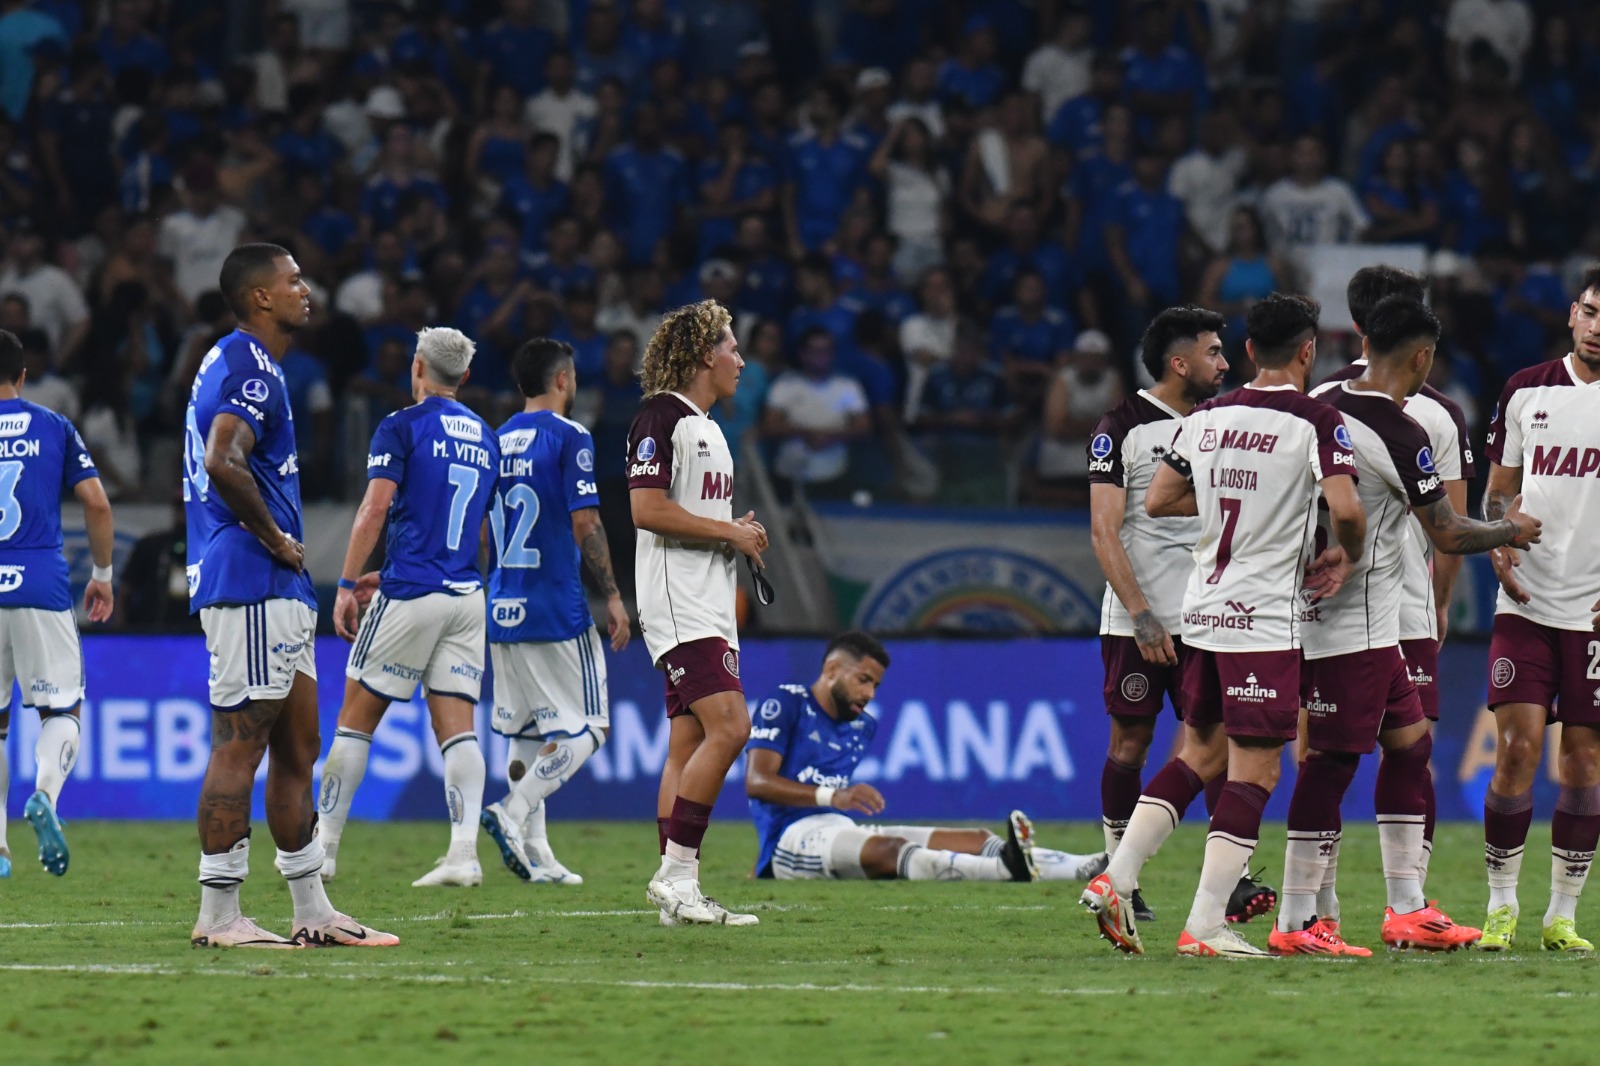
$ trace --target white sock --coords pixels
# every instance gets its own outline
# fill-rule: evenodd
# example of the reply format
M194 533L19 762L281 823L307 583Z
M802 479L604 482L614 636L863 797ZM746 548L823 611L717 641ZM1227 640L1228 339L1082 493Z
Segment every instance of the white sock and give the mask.
M1317 916L1338 921L1340 917L1340 905L1336 890L1339 854L1342 835L1336 835L1333 840L1331 850L1326 857L1320 886L1317 892L1316 903Z
M1433 851L1433 842L1425 839L1418 871L1418 883L1425 885Z
M451 825L450 859L457 862L476 860L476 845L486 773L486 765L475 733L463 732L441 742L444 765L445 790Z
M1083 879L1078 876L1078 871L1097 857L1093 855L1082 855L1034 846L1033 853L1040 881L1062 881L1079 882ZM998 857L1000 848L996 846L991 853L986 844L984 857ZM1003 847L1004 842L996 839L993 843Z
M10 776L9 769L9 760L7 752L8 729L0 729L0 853L9 854L6 838L7 820L5 799L8 793Z
M1575 918L1576 907L1595 856L1593 852L1580 852L1552 849L1551 899L1543 923L1548 926L1557 918Z
M1139 801L1110 863L1107 872L1116 891L1123 896L1130 893L1139 886L1139 879L1142 868L1156 853L1177 826L1179 818L1175 808L1163 800L1142 796Z
M325 761L318 802L319 822L319 837L327 850L336 850L349 815L355 793L365 775L372 739L370 734L342 727L337 729Z
M1299 932L1318 917L1318 895L1324 879L1324 866L1327 860L1324 850L1337 842L1339 831L1309 831L1289 830L1287 836L1282 896L1280 900L1277 927L1281 932Z
M1398 914L1412 913L1428 906L1418 877L1423 849L1424 815L1383 814L1377 818L1389 907Z
M1114 856L1130 824L1128 821L1114 821L1103 816L1102 825L1105 848L1108 855Z
M1488 909L1493 910L1503 906L1509 906L1513 915L1519 915L1520 911L1517 899L1517 885L1525 849L1519 847L1513 851L1502 853L1498 851L1487 857L1489 894Z
M570 779L600 745L595 732L587 730L573 737L548 737L535 749L533 757L521 779L514 784L503 805L507 815L513 822L522 823L536 806Z
M656 879L660 880L675 881L690 879L698 880L698 859L693 848L678 844L669 839L666 844L661 863Z
M43 719L36 744L36 789L45 793L54 807L57 802L60 792L76 761L78 751L81 727L77 717L69 714L55 714Z
M240 886L248 874L249 858L249 837L240 840L227 851L219 854L202 854L199 866L199 881L202 887L200 912L198 925L205 929L214 929L240 916L238 899Z
M1211 939L1225 929L1227 902L1247 870L1249 861L1257 844L1256 840L1244 840L1219 832L1212 832L1207 837L1204 860L1199 884L1185 929L1196 939Z
M917 881L1010 881L1011 876L1000 859L927 848L914 844L907 844L901 851L898 858L898 874L903 879Z
M296 926L318 924L331 920L336 914L319 875L326 857L321 839L315 835L307 846L295 852L286 852L280 849L276 853L275 865L286 880L290 891L294 910L294 922Z
M541 844L547 843L546 806L545 802L539 802L528 814L521 824L522 837L526 843Z

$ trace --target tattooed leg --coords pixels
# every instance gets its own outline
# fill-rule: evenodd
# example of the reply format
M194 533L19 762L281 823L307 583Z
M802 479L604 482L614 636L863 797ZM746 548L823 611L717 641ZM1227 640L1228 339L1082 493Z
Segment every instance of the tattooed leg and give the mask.
M198 813L198 828L203 853L222 854L248 835L251 792L255 772L267 747L269 735L283 705L283 701L254 701L238 711L212 713L212 749L202 788Z

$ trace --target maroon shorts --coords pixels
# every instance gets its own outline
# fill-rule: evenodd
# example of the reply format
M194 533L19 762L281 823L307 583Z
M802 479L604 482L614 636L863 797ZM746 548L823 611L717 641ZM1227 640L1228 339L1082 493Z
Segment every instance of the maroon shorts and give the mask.
M1185 722L1198 729L1221 722L1229 737L1257 737L1288 741L1295 739L1298 723L1301 659L1300 650L1256 652L1218 652L1190 647L1182 660L1182 703Z
M1600 671L1600 633L1555 629L1508 612L1495 615L1489 650L1489 675L1488 706L1493 709L1502 704L1523 703L1544 707L1556 719L1566 723L1600 726L1600 679L1593 676Z
M1177 667L1150 663L1144 659L1134 638L1125 636L1102 635L1100 639L1104 666L1104 700L1108 715L1135 717L1157 717L1161 713L1164 695L1169 698L1174 710L1181 715L1181 670L1186 651L1180 639L1173 637L1173 643L1179 659Z
M691 705L706 697L723 692L743 692L740 680L738 652L730 648L725 639L718 637L708 637L687 642L676 646L665 652L658 663L665 676L667 717L671 718L690 713Z
M1398 645L1305 661L1301 684L1302 702L1308 713L1307 741L1311 749L1340 754L1368 754L1374 750L1379 733L1419 723L1424 717L1422 704Z
M1418 694L1424 715L1428 720L1437 722L1439 718L1439 692L1437 684L1439 653L1439 642L1431 638L1401 640L1400 647L1410 679Z

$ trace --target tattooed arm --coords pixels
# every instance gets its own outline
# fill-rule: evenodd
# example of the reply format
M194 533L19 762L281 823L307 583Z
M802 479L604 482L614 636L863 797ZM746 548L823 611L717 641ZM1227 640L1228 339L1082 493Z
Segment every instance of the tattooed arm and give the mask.
M586 507L571 514L574 537L580 548L585 565L607 601L608 633L612 650L620 653L627 645L631 635L631 625L614 577L607 538L596 507Z
M1522 480L1521 467L1507 467L1492 462L1482 507L1485 519L1493 521L1503 518L1512 502L1519 498ZM1532 599L1517 580L1513 572L1520 563L1517 553L1509 547L1498 547L1491 552L1491 562L1496 576L1505 592L1516 602L1526 604Z
M1091 535L1093 550L1112 590L1132 618L1137 643L1142 656L1152 663L1176 665L1176 656L1172 638L1154 614L1133 570L1120 536L1125 515L1126 489L1113 484L1091 484Z
M1433 544L1441 552L1458 555L1475 554L1506 546L1525 549L1540 540L1540 521L1521 511L1521 496L1513 497L1508 507L1500 509L1502 516L1491 521L1476 521L1456 513L1447 495L1433 503L1420 507L1415 512Z

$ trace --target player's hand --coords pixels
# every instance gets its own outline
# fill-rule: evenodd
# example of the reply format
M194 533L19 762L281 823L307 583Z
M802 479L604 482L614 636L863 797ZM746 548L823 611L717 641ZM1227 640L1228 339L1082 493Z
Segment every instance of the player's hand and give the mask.
M114 593L109 583L91 580L86 587L84 597L84 608L90 621L96 623L105 623L111 616L114 605Z
M1592 605L1591 610L1597 612L1592 619L1591 626L1593 631L1600 632L1600 601Z
M277 561L299 573L304 571L304 545L293 537L281 531L278 538L275 542L263 544Z
M1303 588L1312 593L1312 601L1328 599L1337 594L1351 574L1353 567L1341 546L1333 546L1322 552L1307 569Z
M1508 547L1492 549L1490 555L1491 563L1496 577L1505 593L1515 602L1525 605L1531 601L1531 597L1522 587L1513 573L1514 568L1520 565L1519 554L1516 549Z
M765 529L754 517L754 512L750 511L733 523L734 532L728 539L729 544L742 554L753 560L757 567L762 567L761 552L765 551L769 544Z
M607 600L608 634L610 641L610 647L613 652L622 652L629 643L631 636L631 623L620 595L613 595Z
M1520 493L1512 501L1504 517L1512 524L1516 532L1511 544L1512 547L1525 550L1540 541L1542 523L1536 518L1523 512L1521 508L1523 498Z
M372 571L360 576L356 582L356 587L353 594L358 607L364 610L369 603L373 595L379 590L381 575L379 571Z
M855 812L870 816L874 816L882 812L885 806L884 798L873 786L866 784L857 784L836 790L832 798L832 806L840 811Z
M1141 612L1133 618L1133 626L1137 645L1143 658L1153 664L1172 666L1178 665L1173 641L1167 630L1155 617L1152 611L1147 610Z
M347 642L354 643L359 626L360 608L354 591L342 588L337 591L333 612L334 626L337 634Z

